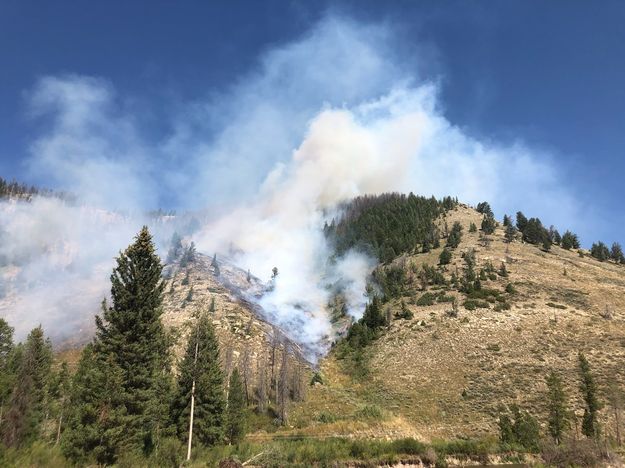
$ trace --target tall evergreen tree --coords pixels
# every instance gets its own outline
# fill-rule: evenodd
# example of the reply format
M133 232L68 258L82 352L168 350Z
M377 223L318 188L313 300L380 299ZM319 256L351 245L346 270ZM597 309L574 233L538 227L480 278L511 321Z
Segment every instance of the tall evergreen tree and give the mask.
M548 420L548 429L556 444L560 444L565 430L568 428L569 416L566 404L566 395L563 387L562 380L553 370L547 378L548 396L548 409L549 413Z
M62 441L62 450L66 457L77 463L86 463L92 460L104 465L114 464L121 453L133 449L126 434L126 430L132 417L127 414L125 403L128 399L125 390L125 378L124 371L118 364L114 354L103 354L93 342L82 351L77 370L72 379L72 387L67 422Z
M516 215L516 226L518 230L522 233L524 233L526 227L528 222L528 220L523 213L519 211Z
M43 330L41 325L31 331L26 340L14 384L8 404L8 410L4 419L2 429L2 439L6 446L16 447L34 440L40 433L40 426L45 416L45 401L52 360L52 349L50 341L45 338Z
M621 246L618 242L614 242L612 245L611 249L610 254L611 259L617 263L625 263L625 257Z
M563 249L569 250L572 248L578 249L580 246L579 240L577 235L568 230L562 235L561 241L561 245Z
M236 367L230 376L228 394L228 401L225 419L225 431L227 440L231 444L235 444L241 441L245 434L246 418L245 412L246 408L246 400L245 391L239 371Z
M580 352L579 357L579 367L581 382L580 387L585 405L582 423L582 433L588 437L597 438L600 432L598 420L598 412L600 408L600 404L597 395L597 387L588 361L584 355Z
M188 433L190 413L191 393L195 380L195 397L193 438L205 445L214 445L223 439L225 402L224 389L224 378L220 363L219 345L211 323L206 313L202 313L197 319L196 326L189 339L185 354L179 366L179 376L176 394L171 409L172 419L181 438L186 439ZM196 357L196 344L197 346L197 360Z
M11 365L15 358L13 335L14 329L4 319L0 318L0 428L2 427L2 423L6 409L4 409L10 396L16 371L15 366Z
M164 283L161 278L162 266L148 229L144 226L130 246L116 258L117 264L111 276L111 307L103 303L103 317L96 316L96 328L95 351L103 356L112 356L123 373L124 404L128 413L123 430L132 448L148 453L153 450L166 427L168 416L167 396L170 391L170 367L169 340L161 321Z

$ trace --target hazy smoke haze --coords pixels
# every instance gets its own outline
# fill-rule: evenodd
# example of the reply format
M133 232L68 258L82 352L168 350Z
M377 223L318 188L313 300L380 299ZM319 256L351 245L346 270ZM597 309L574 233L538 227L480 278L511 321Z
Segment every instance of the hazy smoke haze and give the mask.
M521 209L565 228L576 218L575 202L547 156L520 142L510 145L475 139L446 119L436 83L424 81L407 69L391 31L382 25L362 25L349 19L329 16L297 41L270 49L232 87L201 101L175 103L164 135L152 136L141 127L141 116L127 97L117 95L113 84L101 78L67 76L43 77L29 96L29 112L46 125L32 146L29 165L34 175L47 177L49 184L77 194L82 203L72 207L54 199L36 200L30 204L3 202L0 206L0 258L4 259L0 280L0 314L8 317L21 336L41 322L52 335L72 333L82 317L90 318L108 289L108 278L115 254L127 245L143 223L151 223L164 256L165 242L177 226L175 220L148 221L143 213L160 206L201 211L201 228L192 236L201 253L226 252L232 244L242 251L235 257L238 265L267 281L274 266L279 269L274 291L260 301L297 340L313 345L332 332L326 308L330 295L328 286L340 282L346 287L349 313L357 318L363 313L365 280L374 263L353 252L329 264L330 249L320 229L341 202L362 194L401 191L440 197L451 194L464 202L490 201L498 216Z

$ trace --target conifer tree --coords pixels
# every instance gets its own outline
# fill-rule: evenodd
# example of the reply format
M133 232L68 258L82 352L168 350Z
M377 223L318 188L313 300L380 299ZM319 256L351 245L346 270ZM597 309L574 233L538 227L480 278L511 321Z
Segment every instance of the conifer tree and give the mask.
M507 227L512 225L512 222L511 217L506 214L505 214L503 218L503 223L502 223L504 227Z
M177 429L179 437L186 440L188 432L190 415L191 394L195 380L195 397L193 438L204 445L213 445L220 442L223 438L225 401L224 392L224 379L220 361L219 345L211 322L206 313L201 313L197 320L196 326L189 338L185 354L179 367L179 376L176 394L172 406L172 419ZM196 344L197 346L197 360L196 357Z
M566 396L561 379L553 370L547 378L548 396L548 408L549 412L548 421L548 429L556 444L560 444L565 431L568 427L569 423L569 414L567 409Z
M590 367L590 365L584 354L579 353L579 367L581 382L580 387L585 405L582 423L582 433L588 437L596 438L599 434L598 412L600 408L600 404L597 397L597 388Z
M449 264L452 258L452 255L450 251L446 248L445 247L439 256L439 264L441 265L445 265Z
M111 276L111 307L103 303L103 317L96 316L96 334L94 351L104 356L111 356L122 371L123 375L124 404L128 412L123 431L133 449L147 453L153 450L166 427L168 419L168 407L167 398L171 389L169 341L161 321L164 283L161 278L162 266L148 229L144 226L131 245L116 259L117 264Z
M484 217L481 224L481 230L486 234L491 234L494 232L496 223L493 217L491 216L484 216Z
M524 233L526 227L528 222L528 220L523 213L519 211L516 215L516 226L518 230L522 233Z
M2 425L2 440L7 447L16 447L34 440L40 433L40 426L45 416L45 401L52 360L52 347L50 341L45 338L43 330L41 325L31 331L25 342L10 398L8 404L8 409Z
M610 254L611 259L617 263L625 263L625 257L622 250L621 246L618 242L614 242L612 245L611 249Z
M562 235L561 242L561 247L567 250L574 248L579 249L580 245L577 235L568 230Z
M15 360L13 337L14 330L4 319L0 318L0 427L1 429L6 409L5 408L13 387L14 376L16 372L15 365L11 365Z
M245 413L246 407L246 400L245 391L239 371L236 367L232 373L229 380L228 401L225 419L225 431L227 440L231 444L235 444L241 441L245 434L246 417Z
M130 445L126 430L132 417L127 414L125 403L128 398L125 392L125 378L124 371L118 364L113 354L105 354L98 350L98 343L91 343L83 350L76 372L72 380L72 389L66 427L62 440L62 450L66 457L77 463L86 463L93 460L102 465L109 465L115 463L119 455L135 448Z

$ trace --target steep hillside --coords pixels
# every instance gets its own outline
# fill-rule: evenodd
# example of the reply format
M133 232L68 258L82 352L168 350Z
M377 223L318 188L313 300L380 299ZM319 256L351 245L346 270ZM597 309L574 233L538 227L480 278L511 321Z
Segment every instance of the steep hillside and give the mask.
M482 289L498 291L482 299L466 302L466 295L453 288L429 284L423 289L422 265L437 266L443 246L425 253L402 256L386 267L399 266L405 271L406 278L402 295L388 302L392 314L407 309L414 315L408 319L395 318L382 335L364 349L365 372L355 373L352 360L341 358L341 353L334 351L320 364L325 385L316 385L310 390L307 401L294 411L293 423L304 433L385 437L416 436L424 439L496 435L498 406L517 403L545 422L545 378L552 368L563 374L578 417L582 411L577 370L578 352L583 351L590 361L602 391L606 390L611 380L623 381L625 377L625 268L553 246L549 253L517 239L508 246L501 225L489 236L469 231L470 223L480 226L482 215L467 206L460 205L438 221L441 230L459 220L463 227L462 242L453 252L451 263L440 269L447 282L454 273L460 277L465 266L462 256L474 249L477 275L484 268ZM433 305L416 305L429 302L426 292L442 296L448 302L454 297L458 306L455 312L452 303L434 299ZM602 415L609 431L613 431L610 412L606 408ZM504 263L508 277L497 274ZM507 285L512 283L513 293L506 292Z

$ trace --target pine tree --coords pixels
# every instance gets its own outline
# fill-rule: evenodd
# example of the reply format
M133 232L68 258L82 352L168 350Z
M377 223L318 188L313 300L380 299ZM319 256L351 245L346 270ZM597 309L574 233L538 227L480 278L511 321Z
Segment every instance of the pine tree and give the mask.
M454 249L459 246L462 236L462 226L459 222L455 222L453 225L451 230L447 238L447 247Z
M245 435L246 415L245 416L246 407L245 400L246 402L245 390L238 369L235 368L230 376L228 396L228 401L225 419L225 431L227 440L231 444L235 444L241 441Z
M556 444L560 444L565 430L569 427L569 415L566 403L566 396L561 379L553 370L546 379L548 390L548 408L549 412L548 421L548 429Z
M621 246L618 242L614 242L612 245L611 249L610 254L611 259L617 263L625 263L625 257L622 250Z
M38 437L40 432L40 426L45 416L45 401L52 360L52 347L50 341L45 338L43 330L41 325L31 331L25 342L14 384L8 404L8 408L2 429L2 440L7 447L16 447L32 441Z
M580 387L585 405L582 423L582 433L588 437L597 438L600 434L598 419L598 412L600 408L600 404L597 397L597 388L590 367L589 363L584 355L580 352L579 357L579 367L581 382Z
M167 396L170 392L170 344L161 321L164 283L161 278L162 266L148 229L144 226L131 245L117 257L117 264L111 276L111 294L112 304L109 308L103 301L103 318L96 316L96 334L94 351L104 356L111 356L122 370L124 403L128 413L123 430L132 448L145 453L151 452L165 429L168 418Z
M225 400L224 393L224 378L220 363L219 345L211 322L206 313L202 313L197 319L196 326L189 338L185 354L179 367L179 375L176 395L173 402L171 414L179 436L183 439L187 438L190 414L191 392L195 380L195 397L193 438L204 445L213 445L220 442L223 436ZM196 357L196 344L197 346L197 360Z
M526 227L528 222L528 220L524 215L523 213L519 211L516 215L516 226L518 230L522 233L524 233Z
M503 218L503 223L502 223L504 227L507 227L512 225L512 222L511 217L506 214Z
M59 370L52 375L49 392L49 396L51 401L50 416L56 419L56 429L55 446L59 443L60 438L63 428L64 421L68 407L71 389L71 380L68 366L66 362L62 362Z
M15 349L13 341L13 336L14 328L10 326L4 319L0 318L0 429L2 426L2 422L4 418L5 411L5 407L10 396L13 387L16 370L14 363L15 359Z
M606 245L600 241L592 244L591 251L591 256L597 259L602 262L608 260L610 257L610 251Z
M561 247L567 250L569 250L573 248L578 249L580 245L577 235L568 230L562 235L561 242Z
M66 457L79 464L85 464L92 459L102 465L114 464L120 454L132 449L126 431L132 417L127 414L125 403L128 399L125 390L125 378L124 371L118 364L114 355L101 353L101 350L96 350L98 343L91 343L83 350L76 372L72 380L72 388L66 426L62 441L62 450Z
M449 264L452 258L452 255L450 251L446 248L444 248L439 256L439 264L441 265L445 265Z
M510 243L515 240L517 232L517 230L512 224L508 224L505 231L505 239L507 243Z
M495 229L496 223L493 217L491 216L484 216L484 217L481 224L481 229L484 233L488 235L493 233Z

